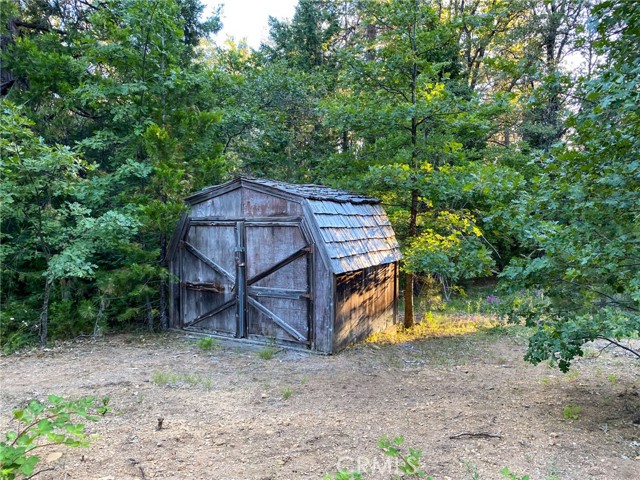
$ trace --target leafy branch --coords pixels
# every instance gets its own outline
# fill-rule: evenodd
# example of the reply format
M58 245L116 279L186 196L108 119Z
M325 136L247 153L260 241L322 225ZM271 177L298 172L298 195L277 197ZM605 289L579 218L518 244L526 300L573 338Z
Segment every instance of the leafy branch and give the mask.
M7 432L5 436L5 441L0 441L0 480L13 480L17 478L32 478L43 471L35 472L35 468L40 460L39 456L31 454L35 449L56 445L62 445L70 447L89 446L89 441L84 431L85 425L81 423L75 423L74 418L78 417L93 422L97 421L109 411L109 398L105 397L98 402L92 397L84 397L78 400L67 400L55 395L49 395L47 404L33 399L25 408L13 410L13 417L20 424L16 430Z

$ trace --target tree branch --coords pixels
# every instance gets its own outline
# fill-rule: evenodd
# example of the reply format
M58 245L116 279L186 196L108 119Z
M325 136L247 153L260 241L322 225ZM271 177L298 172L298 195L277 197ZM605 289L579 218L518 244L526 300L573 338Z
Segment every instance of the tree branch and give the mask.
M618 347L631 353L639 358L640 358L640 352L636 351L633 349L624 345L617 341L604 336L596 336L598 337L595 337L600 339L605 340Z
M30 22L26 22L19 20L15 20L15 25L20 27L27 28L33 30L45 32L54 32L63 35L69 34L66 31L47 26L42 25L35 23Z

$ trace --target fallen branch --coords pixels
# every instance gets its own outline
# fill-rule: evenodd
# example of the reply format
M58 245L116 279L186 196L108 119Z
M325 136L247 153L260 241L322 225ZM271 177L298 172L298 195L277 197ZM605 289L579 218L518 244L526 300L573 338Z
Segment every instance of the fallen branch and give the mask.
M461 433L449 436L450 439L456 439L464 437L472 437L495 438L501 438L503 437L499 434L494 433L478 432L465 432Z

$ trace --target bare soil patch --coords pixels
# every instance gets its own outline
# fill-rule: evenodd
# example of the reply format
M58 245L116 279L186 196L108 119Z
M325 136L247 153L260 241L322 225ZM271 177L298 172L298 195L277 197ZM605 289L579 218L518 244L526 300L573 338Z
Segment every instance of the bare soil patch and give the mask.
M546 365L532 366L522 361L527 339L521 334L494 335L475 333L412 341L394 345L360 344L336 356L326 357L280 350L270 359L259 358L259 349L225 344L212 353L203 352L190 338L177 334L144 337L116 336L97 341L81 341L1 358L0 426L4 433L10 426L11 410L32 398L45 399L51 392L71 399L86 395L109 396L114 410L98 423L88 425L88 430L100 436L88 449L50 448L50 470L36 477L55 479L318 479L340 467L363 469L369 479L390 479L393 467L375 446L382 435L404 435L406 445L423 450L425 470L438 480L471 478L475 468L482 479L504 478L498 473L504 466L521 475L527 473L534 479L640 479L640 366L634 358L621 352L597 354L595 347L566 376ZM576 419L567 419L563 413L568 404L580 407ZM481 432L499 435L495 437L454 435ZM163 429L157 430L158 418L163 418Z

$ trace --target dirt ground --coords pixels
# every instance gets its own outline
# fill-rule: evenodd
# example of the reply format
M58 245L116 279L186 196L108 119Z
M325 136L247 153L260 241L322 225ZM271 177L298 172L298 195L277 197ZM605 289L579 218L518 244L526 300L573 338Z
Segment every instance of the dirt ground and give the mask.
M110 397L113 410L97 423L88 425L88 432L99 435L89 448L48 447L40 452L50 460L41 466L51 468L36 478L65 479L317 479L339 468L360 468L368 479L390 479L395 472L395 464L381 453L376 444L382 435L405 436L405 445L423 450L423 468L437 479L498 479L504 466L519 475L529 474L532 479L640 479L640 363L622 351L598 353L595 345L567 376L546 365L531 366L522 361L527 339L522 335L478 333L390 344L360 344L336 356L327 357L281 350L270 359L260 358L261 347L247 348L225 343L212 353L204 352L189 338L180 334L141 337L124 335L63 344L45 351L37 350L1 357L0 429L8 430L12 409L33 398L44 399L51 392L71 399L87 395ZM163 429L157 430L158 418L163 418Z

